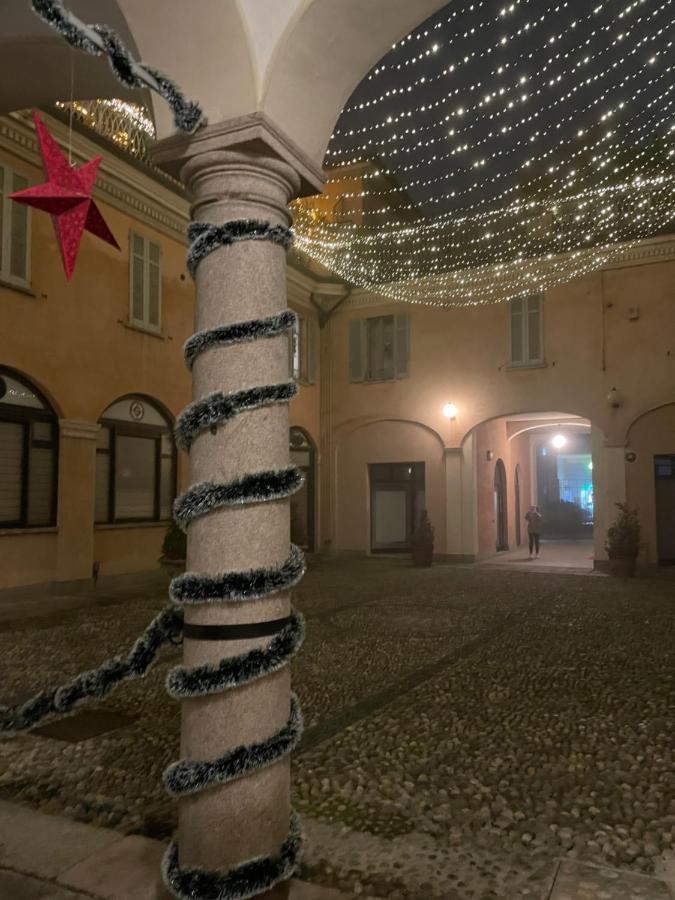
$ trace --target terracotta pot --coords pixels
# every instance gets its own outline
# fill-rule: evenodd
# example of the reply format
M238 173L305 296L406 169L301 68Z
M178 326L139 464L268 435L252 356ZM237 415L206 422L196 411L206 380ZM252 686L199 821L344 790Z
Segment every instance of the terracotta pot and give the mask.
M636 565L636 557L626 558L610 557L609 562L609 573L618 577L632 577L635 575Z
M429 567L432 565L434 544L419 544L412 547L412 557L414 566L419 567Z

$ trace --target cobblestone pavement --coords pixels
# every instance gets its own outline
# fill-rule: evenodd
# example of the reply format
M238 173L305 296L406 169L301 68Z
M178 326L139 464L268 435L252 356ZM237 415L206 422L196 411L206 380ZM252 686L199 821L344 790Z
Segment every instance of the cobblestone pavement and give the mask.
M301 751L294 756L295 803L311 823L303 875L322 883L393 900L480 900L542 896L560 857L647 873L675 841L675 797L672 764L674 641L672 580L632 580L449 567L415 570L404 560L317 560L296 592L295 603L308 619L308 639L294 667L294 682L302 701L307 729ZM163 794L160 771L178 755L178 709L163 692L165 670L179 658L173 650L145 681L125 686L105 702L105 708L133 719L124 726L78 742L31 735L0 744L0 793L3 797L129 833L166 837L175 822L175 806ZM109 598L94 609L65 609L56 616L0 623L0 697L7 702L94 664L127 646L164 602L162 591L145 591L137 597Z

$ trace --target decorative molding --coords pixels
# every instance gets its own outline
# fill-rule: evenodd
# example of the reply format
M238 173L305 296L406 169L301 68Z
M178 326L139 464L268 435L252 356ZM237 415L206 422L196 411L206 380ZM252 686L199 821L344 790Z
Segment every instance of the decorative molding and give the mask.
M76 420L60 419L59 424L61 437L96 441L100 428L99 424Z
M189 205L187 199L174 192L165 184L142 171L138 167L112 154L104 154L94 192L94 197L109 204L122 212L186 245L187 241L186 233L189 220ZM36 140L31 123L20 113L12 113L7 116L0 117L0 148L22 159L31 165L42 168ZM101 146L78 131L73 133L73 162L80 164L101 153ZM43 114L50 131L64 151L68 149L68 128L60 120Z
M310 196L320 192L324 183L324 171L271 119L262 110L211 125L207 125L192 135L177 134L159 141L151 150L151 157L157 165L173 177L177 177L183 165L194 155L217 151L249 149L275 156L291 167L300 179L300 196Z

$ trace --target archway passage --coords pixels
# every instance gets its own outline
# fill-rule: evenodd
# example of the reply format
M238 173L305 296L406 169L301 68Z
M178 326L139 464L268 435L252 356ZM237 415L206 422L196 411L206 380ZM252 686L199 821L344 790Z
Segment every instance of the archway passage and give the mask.
M542 516L542 551L537 564L576 569L590 569L593 565L593 523L594 519L593 456L590 421L580 416L558 411L545 412L537 411L506 415L481 423L472 430L476 471L476 527L478 560L534 565L528 558L526 514L531 506L538 506Z
M316 454L315 445L310 437L304 429L293 426L290 430L290 462L300 468L304 476L304 482L302 487L291 499L290 510L291 532L291 539L294 544L309 552L313 552L315 548L315 520Z
M507 497L507 488L505 467L503 462L500 458L496 463L494 477L494 517L496 529L496 551L505 551L509 549L508 538Z

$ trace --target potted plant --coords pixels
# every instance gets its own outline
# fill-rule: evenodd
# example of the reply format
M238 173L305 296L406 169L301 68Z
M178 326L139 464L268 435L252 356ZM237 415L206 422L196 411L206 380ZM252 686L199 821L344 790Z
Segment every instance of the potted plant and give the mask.
M613 525L608 529L605 549L609 557L609 569L612 574L625 577L629 577L635 575L636 562L639 551L640 527L637 509L631 509L627 503L616 503L619 513Z
M417 567L428 567L432 565L434 545L434 529L430 522L428 514L425 509L421 515L418 525L412 536L412 552L413 564Z
M185 568L186 561L187 541L187 535L172 521L165 534L162 546L162 554L159 560L160 566L171 576L177 574Z

